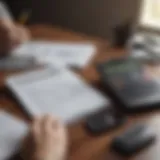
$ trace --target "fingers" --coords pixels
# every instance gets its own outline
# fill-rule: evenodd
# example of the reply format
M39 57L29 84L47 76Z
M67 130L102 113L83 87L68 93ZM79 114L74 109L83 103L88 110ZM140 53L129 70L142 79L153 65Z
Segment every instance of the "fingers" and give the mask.
M33 122L32 126L31 127L31 135L32 133L34 137L39 137L41 133L41 117L36 117Z
M16 26L15 30L17 34L16 33L17 38L17 42L20 43L24 43L24 42L29 40L30 39L30 35L28 30L25 28L20 26Z
M0 28L3 32L4 33L8 33L8 31L11 31L14 27L15 26L14 23L6 19L0 19Z
M41 142L43 140L41 139L48 140L53 139L57 140L62 139L60 140L64 143L67 143L67 131L64 125L56 118L49 115L47 115L40 117L36 117L32 125L31 130L32 131L31 133L33 137L37 142Z
M33 138L31 142L33 142L31 146L35 148L31 151L34 151L35 157L44 157L49 160L53 159L57 159L58 156L60 160L64 155L65 157L67 150L67 137L65 128L61 122L56 118L49 115L44 115L46 116L36 117L34 120L31 127L31 137Z
M12 21L5 19L0 19L0 53L1 51L0 55L3 52L7 53L8 52L9 52L20 44L30 39L30 34L29 32L25 27L21 26L18 25L13 23Z
M42 129L45 135L46 134L52 134L53 128L52 123L53 125L53 117L49 115L45 115L42 119L42 126L43 128Z
M1 52L7 52L11 50L12 48L12 42L13 42L15 38L15 34L13 30L14 26L14 25L6 20L0 20L0 35L1 47L0 45L1 49L0 47Z
M31 126L33 134L38 136L39 135L42 133L43 134L52 134L56 132L61 130L63 127L63 126L59 121L58 119L53 117L49 115L47 115L40 117L36 117L33 122L32 127Z

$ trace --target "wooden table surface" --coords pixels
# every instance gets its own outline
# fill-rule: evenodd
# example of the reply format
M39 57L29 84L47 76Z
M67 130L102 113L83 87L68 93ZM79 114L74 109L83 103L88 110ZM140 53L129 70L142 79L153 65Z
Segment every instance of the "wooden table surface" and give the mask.
M160 158L160 116L159 111L153 111L150 113L142 114L130 115L128 121L121 127L108 133L102 135L97 137L89 135L84 128L83 122L74 125L69 127L69 138L70 142L69 155L69 160L118 160L126 159L133 160L159 160ZM84 42L88 41L94 43L97 47L97 53L90 64L86 68L79 71L79 74L90 84L96 87L100 86L100 79L98 74L95 68L96 64L104 61L112 57L118 57L124 55L125 51L121 49L110 48L107 42L99 38L95 38L91 37L81 34L75 33L71 31L67 31L62 29L49 26L43 26L38 25L29 27L34 38L34 39L38 39L54 41L59 41ZM157 139L156 143L152 146L132 157L128 158L122 157L114 153L110 149L110 144L113 138L114 137L122 132L129 127L129 126L137 121L143 121L141 120L148 121L150 124L151 129L154 129L157 135ZM8 72L0 72L0 88L1 86L0 94L1 98L0 99L0 104L1 108L9 112L10 113L15 115L28 122L28 120L24 112L22 112L19 106L16 101L15 101L10 97L6 94L5 90L4 81L7 76L16 73ZM159 67L154 67L154 71L159 74L160 70ZM109 106L112 107L112 104ZM115 105L118 107L118 104Z

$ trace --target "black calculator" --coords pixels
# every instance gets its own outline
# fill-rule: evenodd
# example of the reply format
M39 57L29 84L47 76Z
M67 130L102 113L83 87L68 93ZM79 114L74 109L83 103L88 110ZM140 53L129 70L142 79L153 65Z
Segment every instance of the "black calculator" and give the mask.
M102 81L105 86L106 90L107 90L114 102L128 111L146 110L148 109L160 107L160 80L154 75L151 72L147 66L140 61L134 59L122 58L120 59L116 59L108 61L102 64L98 65L98 71L100 72L101 78Z

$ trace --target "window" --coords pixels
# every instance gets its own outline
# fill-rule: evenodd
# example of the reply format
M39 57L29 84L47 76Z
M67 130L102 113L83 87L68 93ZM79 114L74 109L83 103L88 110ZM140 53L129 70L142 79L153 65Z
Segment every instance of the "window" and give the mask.
M144 27L150 27L148 28L159 29L160 31L160 0L143 0L142 4L141 13L139 21L140 25Z

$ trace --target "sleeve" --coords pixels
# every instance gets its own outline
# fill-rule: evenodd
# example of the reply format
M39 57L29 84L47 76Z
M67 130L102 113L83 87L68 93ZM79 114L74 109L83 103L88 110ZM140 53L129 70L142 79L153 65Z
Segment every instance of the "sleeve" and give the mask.
M0 1L0 18L4 18L13 19L13 18L7 6L4 2Z

